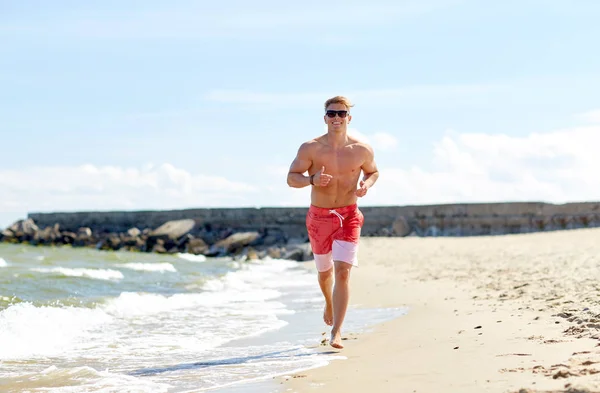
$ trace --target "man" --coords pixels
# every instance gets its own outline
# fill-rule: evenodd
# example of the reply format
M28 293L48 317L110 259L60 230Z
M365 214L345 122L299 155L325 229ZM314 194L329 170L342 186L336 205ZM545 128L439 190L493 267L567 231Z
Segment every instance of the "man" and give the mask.
M311 185L311 202L306 219L306 226L318 273L318 281L325 299L324 322L332 327L330 345L339 349L343 348L341 330L349 300L349 277L351 268L358 265L357 255L360 232L365 220L357 205L357 198L365 196L367 192L375 183L379 175L374 159L373 149L367 144L347 135L347 127L351 120L350 109L353 105L346 97L338 96L326 100L324 120L327 126L327 133L302 144L298 150L297 155L291 164L287 178L289 187L300 188ZM361 170L364 175L357 188Z

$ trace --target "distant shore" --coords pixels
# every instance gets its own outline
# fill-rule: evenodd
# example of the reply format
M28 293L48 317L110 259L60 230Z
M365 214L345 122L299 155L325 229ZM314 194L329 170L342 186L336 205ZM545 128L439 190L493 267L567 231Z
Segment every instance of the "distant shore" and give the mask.
M0 233L0 242L27 244L38 246L64 246L94 248L99 250L112 251L148 252L164 254L184 253L212 257L230 256L238 260L253 260L269 258L303 261L313 259L310 244L304 239L278 239L264 232L254 231L239 232L231 229L212 232L198 231L196 222L191 219L169 221L154 229L133 227L124 232L112 232L105 230L93 230L88 227L81 227L75 232L63 228L57 223L42 229L30 218L15 223Z
M76 247L93 247L103 250L121 250L166 253L184 252L209 256L230 256L245 259L260 259L270 257L303 261L313 259L307 235L305 224L307 208L273 208L223 208L150 211L30 213L27 219L19 221L0 232L0 241L38 245L70 245ZM600 202L553 204L538 202L509 202L503 203L485 203L406 206L359 206L365 217L365 223L360 234L364 237L454 237L498 235L554 231L600 227Z

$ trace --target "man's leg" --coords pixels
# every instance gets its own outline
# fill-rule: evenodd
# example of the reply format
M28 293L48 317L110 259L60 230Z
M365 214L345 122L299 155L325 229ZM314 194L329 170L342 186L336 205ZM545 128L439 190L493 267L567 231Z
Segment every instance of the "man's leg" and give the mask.
M333 323L333 304L332 300L333 280L333 273L334 269L333 267L328 270L323 272L318 272L318 279L320 287L325 299L325 307L323 317L324 322L331 327Z
M343 348L341 337L341 329L347 310L349 299L349 284L350 272L352 265L348 263L339 261L334 261L335 275L335 281L332 300L333 300L333 325L331 335L330 345L339 349Z

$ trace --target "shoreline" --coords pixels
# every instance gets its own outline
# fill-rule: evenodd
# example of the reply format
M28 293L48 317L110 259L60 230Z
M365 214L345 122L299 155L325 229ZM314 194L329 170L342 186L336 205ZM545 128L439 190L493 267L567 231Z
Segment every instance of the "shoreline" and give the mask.
M351 305L368 307L409 307L408 315L378 325L370 332L361 333L339 353L348 359L276 380L281 388L277 392L423 392L476 392L521 393L600 392L600 324L593 316L600 316L600 296L591 285L600 275L596 271L600 245L595 242L600 230L587 229L571 231L468 239L396 239L382 238L362 239L360 270L353 271Z
M277 321L267 324L259 333L233 339L218 346L212 350L188 357L171 357L169 361L156 360L140 368L138 383L151 383L145 379L163 374L167 380L170 373L180 373L179 377L199 385L201 380L207 377L206 371L214 368L215 375L227 368L245 369L235 378L225 380L222 386L207 389L214 392L248 391L248 385L260 384L255 392L263 392L264 386L270 387L274 377L307 370L337 360L338 354L319 344L324 331L321 318L322 312L318 287L314 285L316 278L311 272L314 268L313 264L284 261L266 261L249 264L249 269L241 269L241 263L231 271L241 273L230 282L237 288L249 291L248 284L261 293L262 288L268 291L276 291L281 293L272 299L267 298L273 308L264 308L265 315L275 314ZM44 265L40 278L49 273L71 281L75 277L81 277L83 269L89 269L84 280L92 279L102 287L104 280L100 274L115 269L124 273L123 282L137 275L154 275L160 280L163 272L181 272L185 274L197 270L196 266L208 266L204 263L197 265L180 257L147 255L140 261L135 254L121 253L116 258L102 259L107 255L96 250L72 249L57 249L58 254L51 256L55 251L29 246L21 247L0 244L1 254L9 259L6 267L19 274ZM363 309L353 312L354 317L347 326L347 331L359 332L376 321L385 320L399 311L393 310ZM172 310L164 307L159 294L156 299L148 298L144 304L130 298L123 298L116 292L111 295L113 300L119 300L119 306L111 300L111 310L119 309L119 314L140 305L147 310L157 301L161 313L168 312L179 313L177 306ZM60 371L48 376L48 381L66 388L74 381L58 382L68 369L60 361L61 355L55 357ZM52 301L52 311L68 312L62 303ZM45 310L50 304L32 304L31 310ZM103 301L89 309L101 312L106 311ZM215 294L233 289L225 285L220 289L214 287ZM178 291L177 301L180 305L187 293ZM16 388L20 382L16 380L8 381L8 387ZM265 276L265 263L272 265L269 276ZM189 301L193 301L196 290L191 288ZM154 264L163 265L160 270L151 269ZM81 266L79 261L88 261L88 267ZM13 273L5 270L5 277L11 277ZM207 388L198 386L189 392ZM176 383L173 390L182 391ZM170 298L166 293L164 300L168 302ZM241 301L234 295L234 303ZM71 364L77 366L87 365L85 363ZM129 268L133 264L137 265L135 270ZM73 314L74 322L79 314ZM28 363L34 367L35 360ZM247 380L235 381L239 377ZM177 335L177 329L170 334ZM90 351L89 360L94 357ZM251 270L255 270L253 274L247 274ZM114 376L121 375L119 370ZM10 318L16 318L13 312ZM100 273L92 276L92 272ZM20 301L26 303L31 300Z
M238 340L232 344L240 344L244 345L267 341L284 342L301 338L304 348L317 356L324 355L320 360L326 364L315 364L275 375L268 375L249 381L240 381L234 384L215 389L215 393L250 393L279 392L282 386L282 380L294 375L298 378L302 378L309 371L325 368L334 363L347 361L347 357L342 350L338 350L322 342L328 339L327 329L322 320L322 303L316 303L316 307L309 309L304 309L297 313L281 316L289 324L278 330L264 335L246 339ZM404 307L374 307L350 304L349 312L353 317L345 323L344 343L355 342L362 334L367 334L380 324L389 322L395 319L404 319L409 311ZM317 296L322 296L318 287L314 262L308 261L299 264L301 268L315 274L314 281L315 287L319 292Z

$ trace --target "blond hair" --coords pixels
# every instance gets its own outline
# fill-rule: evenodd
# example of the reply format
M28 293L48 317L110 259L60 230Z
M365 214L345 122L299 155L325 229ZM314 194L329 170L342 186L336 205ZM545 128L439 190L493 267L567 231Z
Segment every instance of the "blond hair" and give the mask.
M343 96L335 96L326 100L324 105L324 109L327 110L327 107L332 104L342 104L346 106L347 110L351 110L349 109L354 106L349 99Z

